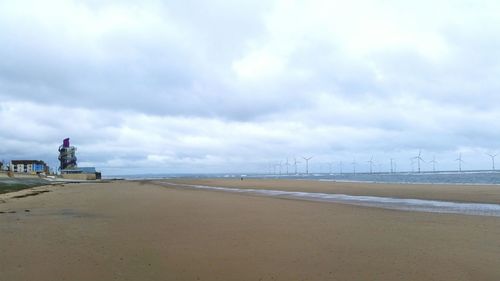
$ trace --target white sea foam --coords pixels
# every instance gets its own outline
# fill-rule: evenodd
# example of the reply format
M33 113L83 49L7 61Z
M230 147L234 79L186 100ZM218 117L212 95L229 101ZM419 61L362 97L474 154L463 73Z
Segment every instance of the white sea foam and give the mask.
M298 199L340 203L365 206L399 210L428 212L441 213L450 213L471 215L490 216L500 217L500 204L474 203L466 203L446 201L384 197L370 196L357 196L341 194L319 193L275 190L253 189L245 189L222 187L195 185L178 184L159 182L161 184L190 188L221 191L237 193L243 193L267 196Z

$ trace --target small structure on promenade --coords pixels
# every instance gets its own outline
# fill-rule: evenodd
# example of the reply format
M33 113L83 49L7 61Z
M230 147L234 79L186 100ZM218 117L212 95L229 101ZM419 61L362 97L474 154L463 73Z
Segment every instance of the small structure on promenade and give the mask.
M77 164L76 151L76 147L70 145L70 138L63 139L63 144L59 148L59 154L60 168L61 176L66 179L83 180L92 180L101 179L101 173L96 171L95 167L78 167Z

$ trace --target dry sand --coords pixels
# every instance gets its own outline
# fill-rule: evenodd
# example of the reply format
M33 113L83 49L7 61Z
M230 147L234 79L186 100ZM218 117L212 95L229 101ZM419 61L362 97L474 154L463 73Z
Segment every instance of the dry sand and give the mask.
M500 218L396 211L338 204L263 197L221 192L164 187L148 183L118 181L105 184L83 184L35 188L52 191L14 199L12 193L0 200L0 242L0 280L347 280L500 280ZM358 187L348 186L321 186L308 182L301 182L301 188L342 190L348 188L361 193L410 195L421 193L421 186L402 187L406 190L401 192L394 186ZM498 196L499 191L484 186L484 193L492 192L492 196L475 196L457 186L457 193L450 187L441 192L434 192L432 198L457 198L462 191L471 200L482 202ZM300 187L285 181L273 182L264 181L251 183L276 189ZM251 184L225 181L230 186Z

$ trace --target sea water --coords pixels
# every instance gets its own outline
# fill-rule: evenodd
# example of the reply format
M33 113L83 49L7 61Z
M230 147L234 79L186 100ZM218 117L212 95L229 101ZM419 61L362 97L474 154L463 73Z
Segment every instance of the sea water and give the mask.
M351 182L395 183L418 184L418 183L431 184L487 184L500 185L500 171L468 171L466 172L433 172L411 173L407 172L401 173L349 173L337 174L321 173L299 174L243 174L239 173L197 174L149 174L135 175L111 176L108 178L118 177L128 179L151 179L174 178L238 178L242 177L246 178L267 179L287 179L328 181Z

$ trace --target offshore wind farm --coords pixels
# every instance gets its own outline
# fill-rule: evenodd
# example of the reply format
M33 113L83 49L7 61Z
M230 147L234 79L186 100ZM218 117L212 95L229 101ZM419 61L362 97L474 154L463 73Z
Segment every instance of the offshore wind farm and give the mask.
M128 178L180 178L184 177L207 178L278 178L294 180L308 180L351 182L396 183L403 183L416 184L420 183L435 184L483 184L500 185L500 170L495 169L495 154L485 154L491 158L492 169L462 169L462 164L465 163L460 152L458 158L451 160L457 164L457 169L437 169L438 162L434 154L430 160L426 161L422 150L420 148L417 155L409 158L410 168L406 170L397 168L397 158L388 158L386 167L381 163L377 164L379 170L374 170L375 160L373 154L366 162L366 166L361 166L354 157L351 163L352 171L343 171L343 161L326 161L320 155L316 155L317 163L313 161L314 156L302 157L304 162L297 161L297 157L293 157L293 165L289 164L287 157L273 165L269 165L270 169L254 170L226 173L185 173L155 174L119 175ZM282 163L285 163L286 171L282 171ZM288 169L289 165L293 166L293 170ZM414 164L417 164L416 170ZM422 163L427 165L423 167Z
M141 179L157 179L188 178L206 179L211 178L228 178L226 179L236 178L273 179L300 180L312 180L321 181L344 182L377 183L412 184L466 184L479 185L483 184L490 185L500 185L500 171L496 170L464 170L460 172L452 170L434 171L421 171L420 173L408 171L394 172L385 171L377 172L364 172L356 171L353 163L353 170L346 172L339 168L337 171L329 172L319 170L315 171L291 173L279 173L279 169L275 172L261 172L207 173L166 173L117 175L109 175L108 178Z

